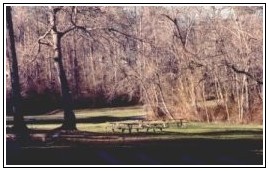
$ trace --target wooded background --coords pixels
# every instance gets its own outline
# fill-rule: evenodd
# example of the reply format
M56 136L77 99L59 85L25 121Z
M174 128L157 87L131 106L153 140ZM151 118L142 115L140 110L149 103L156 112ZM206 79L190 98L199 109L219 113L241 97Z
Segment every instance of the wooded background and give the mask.
M251 122L262 122L263 82L263 7L255 6L210 7L156 6L147 7L141 6L115 7L117 6L57 7L26 7L13 7L13 22L21 88L23 97L22 109L25 114L41 114L61 107L61 86L54 56L55 50L51 45L54 39L52 34L47 34L51 26L51 14L55 16L54 27L62 33L60 47L62 54L63 66L76 108L138 105L143 105L149 118L172 118L185 117L193 120L208 121ZM12 114L10 63L7 59L6 72L7 113Z

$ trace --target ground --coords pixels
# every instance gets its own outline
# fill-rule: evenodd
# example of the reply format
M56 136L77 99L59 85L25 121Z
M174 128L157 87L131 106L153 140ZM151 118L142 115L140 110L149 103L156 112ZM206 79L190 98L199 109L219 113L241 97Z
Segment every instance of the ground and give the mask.
M7 117L7 165L18 164L37 165L35 164L62 165L76 164L85 165L111 165L115 164L128 165L132 164L145 165L167 164L174 165L193 165L197 164L202 165L263 165L263 129L262 125L250 125L219 123L209 123L189 122L183 127L171 126L162 131L150 132L143 131L130 133L117 131L113 133L109 126L111 122L120 122L138 120L143 119L145 114L140 106L136 107L96 109L88 109L75 111L78 120L77 131L62 132L56 131L50 131L59 126L62 120L62 111L57 111L38 116L26 116L27 125L31 130L32 141L27 144L21 144L17 142L9 128L12 123L12 117Z

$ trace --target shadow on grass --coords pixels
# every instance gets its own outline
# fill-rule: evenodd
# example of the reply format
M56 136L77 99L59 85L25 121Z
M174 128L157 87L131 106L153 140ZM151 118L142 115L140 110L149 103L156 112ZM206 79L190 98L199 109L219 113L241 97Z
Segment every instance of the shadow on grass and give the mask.
M130 120L142 120L145 118L142 116L136 116L122 117L104 116L95 116L95 117L77 118L76 121L78 123L99 123L112 122L116 122ZM48 119L44 120L32 119L25 119L26 124L60 124L62 123L62 119L61 118L59 119ZM10 120L8 122L7 120L7 125L12 125L14 121Z

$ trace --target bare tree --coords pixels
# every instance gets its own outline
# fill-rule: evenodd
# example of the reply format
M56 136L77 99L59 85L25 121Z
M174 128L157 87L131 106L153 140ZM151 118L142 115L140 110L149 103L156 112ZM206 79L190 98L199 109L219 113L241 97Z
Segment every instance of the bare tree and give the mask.
M14 130L19 139L23 137L23 139L28 137L28 129L26 126L22 112L21 107L21 102L22 98L21 93L20 83L18 71L18 65L16 51L15 41L14 39L15 37L13 29L12 10L11 6L7 6L6 9L6 18L8 34L7 49L7 56L9 61L11 77L12 89L12 102L13 106L14 122Z
M75 115L73 111L73 102L71 92L68 83L63 63L62 46L61 44L63 36L73 30L74 30L74 27L71 27L63 31L59 31L57 27L57 14L61 9L63 7L54 7L50 6L49 9L49 24L50 24L49 28L45 34L43 36L39 38L39 42L40 44L44 44L53 48L54 54L54 60L57 65L61 85L62 99L62 103L64 111L64 119L63 124L61 128L64 129L68 130L72 130L76 129L76 120ZM43 42L43 38L44 40L49 35L51 36L51 40L47 40L47 42Z

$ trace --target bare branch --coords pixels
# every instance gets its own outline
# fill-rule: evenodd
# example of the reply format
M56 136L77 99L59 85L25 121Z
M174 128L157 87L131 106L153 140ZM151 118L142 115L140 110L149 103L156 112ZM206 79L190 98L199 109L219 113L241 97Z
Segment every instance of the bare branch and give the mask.
M43 34L45 35L40 36L38 40L39 41L42 39L46 38L50 32L52 28L50 28Z
M72 16L77 13L76 9L74 6L72 9L72 13L70 13L70 17L71 19L70 21L72 25L71 27L63 32L61 32L61 34L62 36L71 31L75 29L81 30L90 34L91 31L102 30L107 30L107 27L102 27L92 28L88 28L84 26L77 25L76 20L76 16Z
M50 42L42 42L42 40L44 40L50 33L52 28L49 28L45 33L45 34L40 37L39 36L38 43L39 45L38 52L40 52L40 48L42 48L40 46L41 44L49 46L53 46L54 45Z
M63 36L69 32L77 28L75 27L77 26L71 26L71 27L62 32L59 32L60 35Z
M176 38L177 36L182 44L182 46L185 52L190 53L188 54L197 55L189 51L186 47L186 37L184 40L182 34L181 35L181 31L179 27L177 18L173 19L169 16L165 14L163 14L161 15L167 18L171 21L172 21L176 28L178 35L177 33Z
M248 72L244 70L238 69L235 65L231 64L226 61L224 61L224 64L228 67L230 68L235 72L239 74L243 74L247 76L255 81L259 84L263 84L263 81L260 80L256 78L251 74Z
M53 7L49 8L52 9L55 14L61 10L61 8L62 10L64 6L58 6L57 7Z
M121 34L132 39L134 39L144 43L150 43L150 44L153 42L147 41L144 40L144 39L136 37L136 36L125 33L114 28L105 28L109 31L112 32L113 31Z
M48 42L44 42L40 40L39 43L40 44L48 46L50 46L51 48L52 44Z
M182 34L181 36L181 31L177 23L178 23L178 21L175 17L175 19L173 19L169 16L165 14L161 14L164 16L174 23L174 24L176 27L178 35L176 36L178 36L180 40L184 47L186 44L186 40L184 40Z

